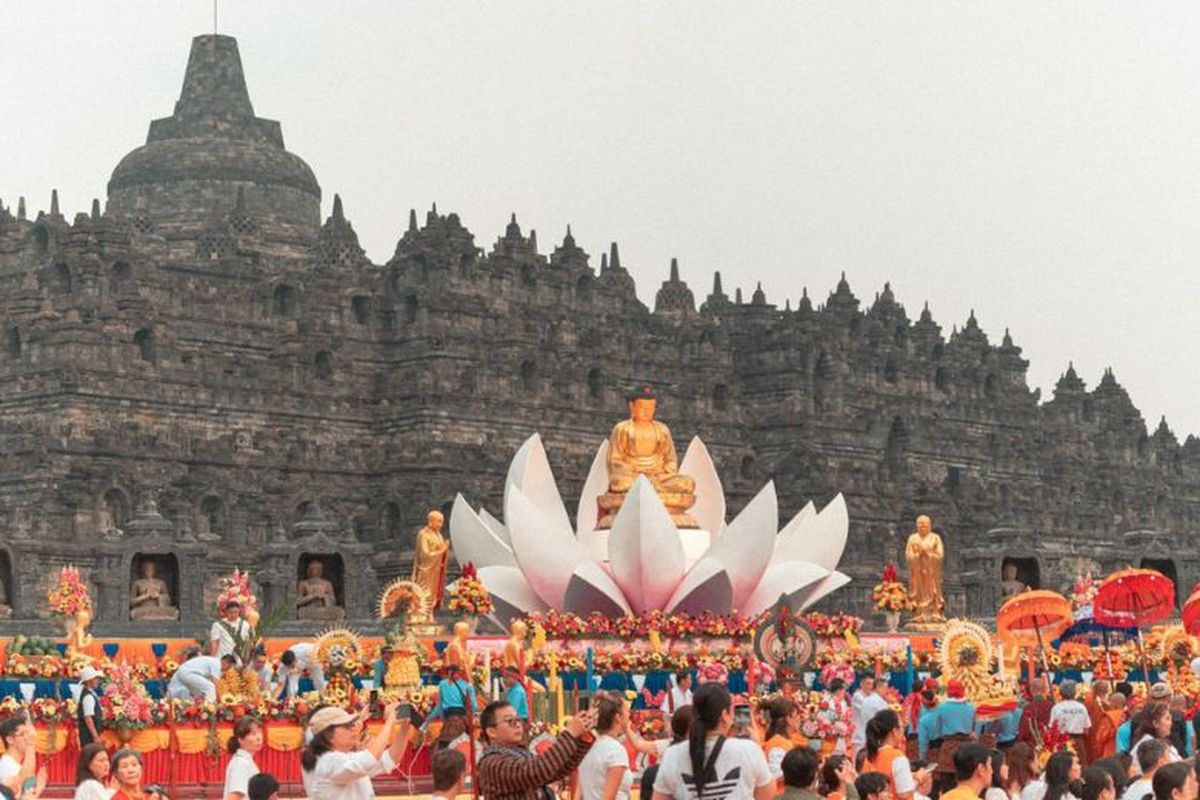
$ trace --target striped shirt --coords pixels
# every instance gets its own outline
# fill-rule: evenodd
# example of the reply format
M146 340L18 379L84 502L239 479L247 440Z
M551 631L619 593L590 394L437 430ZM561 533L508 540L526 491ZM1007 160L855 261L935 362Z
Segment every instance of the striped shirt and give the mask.
M547 750L535 756L527 750L514 748L488 747L484 752L477 766L477 776L480 792L489 800L543 800L542 788L563 779L577 768L592 745L593 740L581 740L564 731Z

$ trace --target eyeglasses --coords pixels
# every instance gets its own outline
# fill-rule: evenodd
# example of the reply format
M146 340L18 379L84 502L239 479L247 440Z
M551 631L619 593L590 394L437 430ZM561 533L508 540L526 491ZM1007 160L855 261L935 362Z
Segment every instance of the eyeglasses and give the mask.
M519 718L515 716L510 716L512 717L507 717L497 720L497 723L510 726L519 726L521 722Z

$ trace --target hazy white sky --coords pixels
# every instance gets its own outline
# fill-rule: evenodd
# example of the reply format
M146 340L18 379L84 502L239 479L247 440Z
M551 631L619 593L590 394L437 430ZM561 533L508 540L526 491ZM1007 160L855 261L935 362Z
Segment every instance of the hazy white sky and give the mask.
M997 342L1007 325L1031 362L1030 382L1047 396L1071 358L1090 389L1110 364L1153 428L1163 413L1180 439L1200 429L1200 329L1193 311L1200 298L1200 4L1192 2L798 2L335 2L224 0L219 30L238 38L256 113L282 121L286 145L310 163L323 187L326 214L337 191L371 258L387 260L412 208L456 211L488 249L514 210L548 253L568 225L595 260L614 238L649 304L674 255L700 301L710 288L713 269L721 269L727 291L761 280L771 302L795 301L804 286L821 302L843 270L864 304L889 280L913 318L926 298L946 334L974 308L982 327ZM0 196L10 205L23 193L35 213L57 186L67 216L88 208L122 155L143 142L150 118L169 115L179 91L191 37L213 28L208 0L6 3L0 33Z

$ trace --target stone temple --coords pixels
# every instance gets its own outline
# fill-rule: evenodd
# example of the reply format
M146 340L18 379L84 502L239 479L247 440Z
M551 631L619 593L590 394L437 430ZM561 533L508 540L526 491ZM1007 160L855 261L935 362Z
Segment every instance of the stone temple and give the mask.
M45 627L47 577L67 561L80 565L97 598L96 632L187 634L202 629L217 578L238 566L252 568L266 606L296 605L298 580L319 560L349 623L368 624L380 586L410 570L414 537L429 507L446 509L460 490L472 503L497 508L509 459L528 434L541 431L565 497L576 497L598 442L624 413L624 394L638 382L652 383L681 448L696 434L711 448L734 512L770 477L776 482L783 519L842 490L850 506L851 538L842 568L856 579L825 605L869 614L871 588L886 560L899 561L915 515L928 512L946 539L948 612L992 615L1006 564L1030 585L1059 588L1082 570L1144 564L1169 573L1187 590L1200 575L1200 439L1179 441L1163 421L1152 433L1111 370L1091 390L1069 366L1047 401L1026 386L1026 362L1007 331L995 345L972 316L946 335L927 307L912 319L886 285L863 305L843 277L823 303L776 307L757 289L748 300L723 292L719 274L699 304L673 261L650 310L639 299L615 242L596 267L569 232L547 254L515 218L489 247L482 247L455 213L410 213L387 264L369 262L336 195L330 218L320 221L321 188L310 166L285 148L280 123L254 115L234 38L208 35L195 38L175 112L151 123L146 143L119 160L105 201L67 220L55 195L44 213L0 205L0 570L14 629ZM150 561L170 594L167 619L130 619L131 590Z

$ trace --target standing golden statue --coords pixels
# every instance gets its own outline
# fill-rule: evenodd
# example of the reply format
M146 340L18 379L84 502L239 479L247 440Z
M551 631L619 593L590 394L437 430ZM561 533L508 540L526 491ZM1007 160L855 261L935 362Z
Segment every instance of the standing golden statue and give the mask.
M424 588L431 602L431 608L435 611L441 607L444 592L450 545L441 533L444 521L444 515L439 510L430 510L427 516L427 525L418 532L416 539L416 551L411 580Z
M597 529L609 529L628 492L640 474L649 479L677 527L697 528L696 521L686 512L696 503L694 479L679 473L678 459L669 427L654 418L658 400L651 386L643 386L628 397L629 419L618 422L612 430L609 441L608 462L609 491L598 498L600 512Z
M943 622L945 605L942 590L942 578L944 555L942 538L932 530L930 517L921 514L916 520L916 530L908 539L906 549L906 559L909 571L909 594L915 612L913 622L918 624Z

